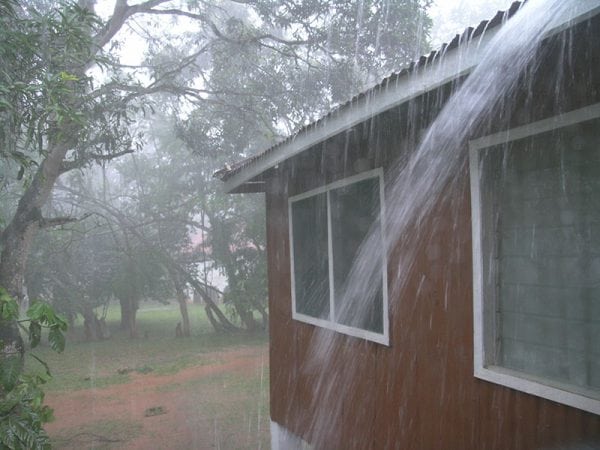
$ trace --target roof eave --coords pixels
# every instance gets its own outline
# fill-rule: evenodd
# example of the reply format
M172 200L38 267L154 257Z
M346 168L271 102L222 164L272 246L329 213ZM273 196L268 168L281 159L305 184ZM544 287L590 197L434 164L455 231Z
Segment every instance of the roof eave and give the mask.
M366 95L359 98L350 106L339 111L332 116L302 131L292 139L284 143L273 151L266 154L226 180L224 186L226 192L232 192L239 186L270 168L347 129L381 113L406 102L468 73L476 66L487 43L496 33L498 29L494 29L466 45L459 46L449 51L434 62L389 84L380 85Z

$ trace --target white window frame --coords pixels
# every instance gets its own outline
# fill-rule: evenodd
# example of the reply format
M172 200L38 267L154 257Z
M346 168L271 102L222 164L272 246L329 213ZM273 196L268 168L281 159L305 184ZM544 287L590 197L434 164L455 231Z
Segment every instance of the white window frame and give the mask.
M600 102L571 112L480 138L469 142L470 176L471 193L473 258L474 372L475 377L593 413L600 414L600 391L587 391L578 387L494 365L495 346L493 336L493 324L490 316L494 310L493 299L485 303L484 266L483 250L485 237L481 218L482 210L480 184L480 160L481 151L486 148L543 133L600 117Z
M385 238L385 213L383 168L367 171L288 198L288 211L291 275L292 319L338 332L347 335L364 339L384 345L389 346L388 282L387 277L387 248ZM371 178L378 178L379 182L380 214L380 225L382 249L382 281L383 303L382 311L383 315L383 334L338 323L333 320L335 316L335 302L333 260L331 211L329 194L332 190ZM329 272L329 319L321 319L297 312L296 305L296 298L293 233L292 209L292 203L327 192L327 224Z

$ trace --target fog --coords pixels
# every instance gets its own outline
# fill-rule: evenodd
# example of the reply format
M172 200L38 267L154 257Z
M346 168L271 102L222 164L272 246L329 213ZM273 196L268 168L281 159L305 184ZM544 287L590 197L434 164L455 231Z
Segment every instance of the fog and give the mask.
M523 83L522 74L534 67L539 43L566 10L556 2L536 2L538 22L523 18L481 57L483 67L458 90L461 78L427 107L439 118L425 117L426 108L400 112L403 122L370 121L368 127L393 130L385 137L365 131L369 118L327 138L332 154L316 157L314 149L290 163L278 161L232 194L223 187L259 155L286 145L316 127L327 128L328 118L362 103L360 93L367 92L367 103L404 69L471 27L510 7L510 2L498 0L255 1L103 1L0 0L0 325L1 333L0 442L8 448L222 449L287 447L271 435L271 393L285 390L293 398L303 392L313 414L302 424L293 422L288 448L337 448L330 433L344 414L336 384L355 389L352 379L360 364L348 366L336 380L316 379L311 392L297 380L332 369L341 335L366 345L390 346L391 326L386 315L400 310L393 298L413 281L387 269L388 260L411 267L421 245L432 237L418 228L442 202L463 189L452 179L465 163L464 155L446 156L472 138L479 117L487 117ZM269 378L274 323L302 322L316 330L307 349L286 352L286 358L307 358L287 380ZM396 148L415 147L413 159L384 157L360 158L354 146L395 138L395 129L405 132ZM302 180L298 185L272 182L267 202L264 181L274 174ZM332 179L338 165L352 166L351 184ZM403 260L394 253L400 236L408 236ZM330 236L352 223L361 224L352 233ZM430 62L444 68L445 49ZM597 386L579 382L577 389L591 389L597 401ZM346 265L331 262L334 254L345 254ZM514 72L509 78L499 69L512 64ZM461 74L474 70L473 65L457 68ZM472 42L487 42L485 32ZM323 410L316 400L333 405ZM298 331L297 343L308 336ZM387 220L378 211L386 207Z

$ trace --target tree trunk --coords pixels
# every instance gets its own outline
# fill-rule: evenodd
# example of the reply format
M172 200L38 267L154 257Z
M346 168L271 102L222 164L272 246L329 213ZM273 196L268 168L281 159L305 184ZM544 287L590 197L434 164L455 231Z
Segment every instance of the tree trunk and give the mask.
M182 267L177 264L170 256L163 252L157 253L163 260L168 270L175 273L191 286L194 290L203 300L205 304L205 308L208 317L215 331L237 331L238 327L229 320L206 291L205 286L199 282Z
M183 337L190 337L190 324L188 311L187 306L187 301L185 296L181 297L178 292L177 297L182 318L182 331Z
M14 216L0 235L0 284L21 306L24 299L24 279L28 255L42 218L41 209L48 199L56 180L60 174L61 164L66 154L67 146L56 146L49 150L47 156L39 167L32 181L18 203ZM0 331L3 338L3 347L2 352L5 357L14 349L23 349L23 342L17 324L2 322L0 326Z
M94 341L106 339L110 338L110 333L107 326L104 318L98 319L92 307L86 306L83 312L84 322L84 327L85 339L88 341Z
M260 313L262 320L262 327L263 331L268 329L269 316L267 311L266 308L256 301L252 301L252 304L256 310Z
M16 321L0 321L0 362L5 363L12 359L18 359L20 362L20 368L22 369L24 362L23 356L24 354L24 343L20 333L18 325Z
M176 282L176 294L177 300L179 304L180 311L182 318L182 331L183 337L190 337L190 324L188 311L187 304L187 298L180 282Z
M38 230L37 219L32 218L16 222L14 219L2 233L2 250L0 258L0 286L4 287L17 301L21 305L25 297L24 286L24 276L30 247Z
M129 322L128 326L129 334L130 338L134 339L138 337L137 326L136 318L137 314L138 307L137 300L134 305L132 307L131 312L129 316Z
M183 283L180 276L170 265L167 269L174 286L176 294L176 298L178 302L181 315L182 319L181 326L181 330L180 330L182 337L190 337L190 324L188 311L187 304L187 297L184 289L185 283Z
M240 301L240 296L236 294L238 284L238 280L235 269L231 263L232 259L231 255L229 252L226 265L224 264L225 271L229 284L229 293L233 302L234 307L245 329L251 332L255 331L258 327L253 315L252 310L249 306L247 301L245 304Z
M68 144L52 146L36 172L31 183L19 201L13 218L0 235L0 242L2 249L0 256L0 284L13 296L20 302L23 297L23 288L25 269L30 246L38 230L42 219L41 208L49 198L55 183L61 172L61 165L67 152Z
M119 298L121 314L120 329L127 332L131 338L138 338L137 328L137 324L136 319L138 307L138 302L133 296L128 296L123 298Z
M127 253L128 260L127 267L128 276L133 280L125 291L124 298L120 299L122 316L121 317L121 327L129 332L130 338L138 338L136 319L137 312L139 305L139 300L140 294L138 293L136 264L132 257L132 246L126 233L123 235Z
M242 305L240 305L236 301L235 307L246 330L252 332L257 330L258 326L251 310L247 308Z
M1 236L2 238L0 244L2 251L0 255L0 287L3 287L17 302L20 309L24 302L24 276L28 252L37 227L32 226L27 229L23 230L20 237L14 230L15 226L11 223L4 231ZM22 359L24 352L24 343L18 325L16 321L0 321L0 338L2 358L13 358L18 355Z
M120 325L120 330L129 332L131 331L132 315L135 314L134 309L134 305L133 305L130 297L125 297L123 298L119 298L121 316ZM133 319L133 323L135 323L135 319Z
M220 309L217 304L213 302L209 294L205 291L204 287L188 274L183 273L184 276L196 291L202 298L205 303L205 310L210 321L216 331L239 331L238 327L230 321Z
M98 324L98 320L92 308L86 307L83 312L84 324L84 332L86 341L95 341L100 339L100 330Z

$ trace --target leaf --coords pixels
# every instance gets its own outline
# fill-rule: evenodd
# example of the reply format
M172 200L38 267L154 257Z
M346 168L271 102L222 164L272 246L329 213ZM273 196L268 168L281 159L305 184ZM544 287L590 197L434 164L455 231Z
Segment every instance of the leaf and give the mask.
M0 320L10 321L16 319L18 316L18 305L16 301L12 298L4 288L0 287Z
M13 105L9 102L2 99L0 99L0 109L14 110L14 109Z
M65 332L67 331L68 327L68 323L65 317L59 314L56 314L54 318L54 323L49 325L51 325L56 326L60 331Z
M33 320L30 322L29 329L29 338L31 347L34 348L38 345L41 339L41 334L42 328L39 322Z
M38 321L44 324L53 325L56 321L56 315L52 307L48 304L39 300L34 303L30 307L27 312L27 316L34 321Z
M26 313L27 317L28 317L33 320L39 320L42 315L43 315L43 311L45 306L43 302L35 300L31 303L31 304Z
M31 449L35 447L36 436L35 435L37 431L35 426L33 426L25 420L18 418L14 417L11 421L12 426L14 430L15 435L22 445L23 449Z
M14 396L8 396L8 398L4 400L0 401L0 416L5 416L18 405L20 399L14 398Z
M29 384L29 400L31 404L33 410L39 410L42 406L45 394L42 389L38 386L38 382L40 378L36 376L35 379L31 380Z
M59 75L60 80L63 81L79 81L79 78L76 76L67 72L63 71L61 71Z
M29 353L29 355L43 365L46 371L47 376L50 377L52 376L48 364L43 360L38 357L32 353Z
M64 335L58 325L54 325L50 330L48 335L48 339L51 347L56 352L60 353L64 350L65 346L65 339Z
M4 356L0 364L0 382L4 391L9 391L13 389L17 383L20 374L22 370L22 361L20 356Z
M0 442L6 447L10 449L15 449L15 440L16 438L13 430L11 425L8 420L2 420L0 423Z
M40 416L40 420L44 423L50 422L54 420L54 410L48 406L46 405L45 405L40 408L39 414Z

